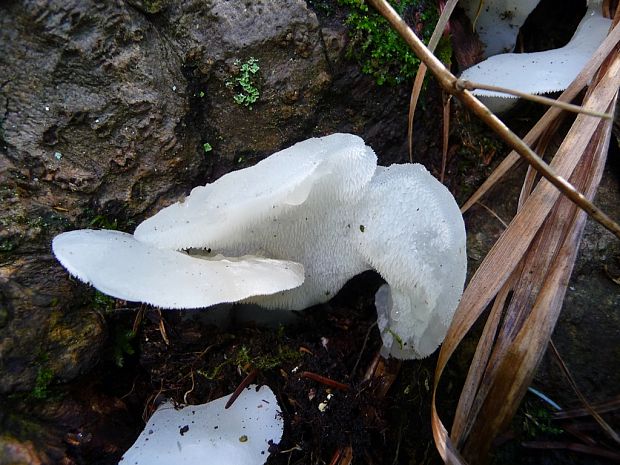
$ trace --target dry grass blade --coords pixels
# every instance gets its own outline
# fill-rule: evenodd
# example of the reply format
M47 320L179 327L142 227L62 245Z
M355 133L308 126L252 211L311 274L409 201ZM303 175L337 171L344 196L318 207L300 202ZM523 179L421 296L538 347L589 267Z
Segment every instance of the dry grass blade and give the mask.
M544 182L539 184L512 221L510 226L493 247L475 274L464 294L441 352L439 364L444 364L456 347L456 340L460 341L476 320L507 280L509 276L514 270L559 196L559 192L548 183ZM568 135L551 164L561 176L568 178L579 161L579 156L574 154L583 152L593 135L598 122L588 117L578 117L573 126L572 135ZM573 154L571 157L561 156L562 152ZM613 93L608 99L612 99Z
M585 408L575 408L573 409L567 409L553 413L552 418L557 420L564 419L568 419L587 416L590 415L590 411ZM592 408L600 414L613 411L620 409L620 396L607 401L590 404Z
M468 91L456 88L457 79L429 52L405 23L384 0L371 0L372 4L382 13L435 75L442 86L461 101L507 142L543 176L529 196L530 187L524 189L522 208L486 257L465 291L439 355L434 384L432 410L432 428L438 450L446 463L465 463L456 444L463 444L463 454L474 463L483 463L495 434L505 426L514 413L547 344L559 312L587 216L573 204L578 206L620 238L620 227L590 202L601 176L610 133L610 124L582 114L578 115L569 133L549 166ZM507 304L508 312L499 327L499 318L496 314L477 355L478 371L470 379L478 380L478 386L469 386L469 409L475 413L473 421L460 419L462 426L452 441L436 410L437 386L448 361L467 332L504 286L506 294L514 279L514 294ZM586 98L584 106L595 113L613 110L620 79L620 55L614 49L620 36L620 30L617 26L612 33L615 39L604 42L597 54L600 64L610 52L613 58ZM552 107L547 114L545 124L541 124L528 143L533 144L560 110ZM536 280L526 277L531 270L536 270ZM580 193L567 179L575 183L585 194ZM467 405L460 415L467 415ZM578 93L577 83L571 91ZM560 191L567 197L560 199ZM586 78L579 89L588 82Z
M557 317L584 220L564 198L554 209L555 221L569 225L562 228L556 224L545 228L539 235L538 243L533 243L534 237L558 199L546 182L541 182L527 200L507 230L486 258L467 289L440 354L435 380L437 384L448 359L469 328L511 275L522 275L517 266L529 247L533 247L530 257L546 258L548 273L530 313L524 311L523 298L531 294L536 280L527 282L521 289L521 301L513 304L514 312L506 317L499 338L500 344L489 358L489 346L496 333L487 328L468 377L468 383L463 393L453 428L454 444L463 444L470 433L463 453L475 463L482 461L490 445L491 432L501 429L512 416L527 386L542 353ZM570 135L566 139L553 162L554 167L569 176L580 160L581 164L575 179L582 180L590 173L588 187L591 198L598 182L603 164L600 160L595 171L579 156L589 147L588 153L601 155L606 152L608 138L610 125L591 128L582 116L577 118ZM617 91L618 56L606 76L607 80L593 92L589 99L608 104L615 98L615 92L604 92L605 86L614 85ZM455 447L445 436L445 428L437 417L433 417L433 426L443 458L456 462L455 455L448 452ZM582 137L582 131L592 135L597 131L598 137L592 137L598 144L587 147L583 138L580 148L572 144ZM540 254L546 248L544 242L555 241L557 253ZM496 325L499 318L492 310L492 326ZM476 423L473 419L478 412L483 421ZM558 230L564 230L564 235L551 234ZM566 218L573 218L572 222L566 224ZM528 271L537 266L529 266Z
M372 5L382 14L432 72L445 90L454 95L475 114L510 145L531 165L554 186L568 198L586 212L596 221L620 238L620 226L610 218L570 184L562 174L557 172L543 161L524 141L515 134L495 115L470 92L456 87L457 79L425 46L406 23L385 0L368 0ZM606 111L593 107L589 108L594 111Z
M507 283L500 291L495 301L485 325L479 344L473 358L459 399L451 432L453 441L460 447L463 446L454 438L459 438L464 436L464 432L469 430L471 426L469 418L473 421L474 415L470 417L465 413L471 413L476 396L491 355L494 343L502 317L502 313L504 306L512 287L512 283Z
M572 389L577 395L585 408L607 434L612 439L618 444L620 444L620 437L592 406L587 400L578 387L575 381L559 353L553 342L550 340L550 346L560 366Z
M620 28L615 26L596 52L568 88L558 97L557 101L570 102L575 98L591 80L595 73L601 65L603 61L620 41ZM497 167L491 175L460 209L464 213L473 205L501 179L521 158L519 154L513 150ZM561 113L560 108L552 107L545 114L528 133L524 138L524 142L529 145L533 145L542 134L552 121L556 119Z
M449 139L450 117L451 100L451 96L444 94L443 109L443 119L442 142L442 160L440 176L440 181L444 183L445 174L447 163L448 151Z
M554 204L549 216L524 255L522 270L512 274L517 279L500 334L497 339L489 365L481 382L471 411L460 411L464 418L457 418L454 422L466 422L470 428L462 428L453 438L458 444L465 443L463 451L467 458L476 463L484 460L491 445L491 440L512 418L541 358L558 316L566 287L572 268L585 220L584 216L565 199L539 198L540 203ZM554 160L557 165L573 165L575 160L580 162L571 179L592 197L602 174L611 124L600 123L588 146L576 148L570 145L585 127L578 118ZM607 103L608 108L615 97L604 92L599 93L598 85L588 100ZM610 83L604 80L610 76L616 79L620 60L618 55L601 81L601 90ZM517 218L522 213L527 216L530 212L527 206L545 184L541 182L525 203ZM496 266L497 262L488 258L484 261ZM481 304L473 299L474 307ZM472 414L478 416L472 421Z
M409 160L413 163L413 127L414 115L422 88L427 69L426 64L422 62L419 67L414 82L411 93L408 117L408 140ZM458 0L449 0L446 4L441 14L429 41L428 48L433 53L444 31Z
M585 454L607 458L620 463L620 453L598 447L589 446L581 444L575 443L552 442L526 442L522 445L527 448L548 449L564 449Z
M539 95L523 92L513 89L459 79L456 84L459 88L471 91L478 89L483 90L495 91L518 97L548 106L553 106L569 112L580 113L604 119L613 119L613 114L590 111L586 108L576 105L553 99Z

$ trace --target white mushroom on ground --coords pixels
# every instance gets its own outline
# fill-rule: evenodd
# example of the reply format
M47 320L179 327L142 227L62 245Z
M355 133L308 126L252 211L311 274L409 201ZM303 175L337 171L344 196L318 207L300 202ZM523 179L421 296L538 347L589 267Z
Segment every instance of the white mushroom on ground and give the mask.
M214 400L205 404L176 407L170 402L163 403L150 418L145 428L131 448L123 455L120 465L173 465L178 464L197 465L207 463L214 465L262 465L268 459L270 443L278 444L283 434L283 421L280 409L274 394L266 385L258 389L254 385L247 387L229 408L224 408L231 395Z
M126 267L126 260L115 261L105 270L86 258L76 261L74 257L90 254L80 240L76 250L71 247L72 236L61 235L54 240L54 251L70 272L107 293L170 308L201 307L204 300L196 296L196 305L191 305L193 297L183 297L186 285L180 293L164 282L168 272L182 280L183 271L170 271L173 260L201 263L188 274L190 280L201 279L200 272L218 261L200 249L208 249L228 257L267 257L274 262L260 261L260 274L269 279L270 268L282 279L270 287L265 283L251 285L247 296L238 299L270 308L301 309L330 300L352 276L373 268L385 278L390 288L390 307L381 306L379 320L386 351L400 358L419 358L431 354L442 341L463 289L466 267L464 224L457 205L450 192L420 165L393 165L387 168L377 167L375 154L359 137L346 134L334 135L306 140L271 156L252 167L225 175L214 183L194 189L184 201L167 207L138 226L133 237L123 234L123 248L130 248L135 261L140 253L148 257L148 265L125 273L122 278L114 276L114 266ZM134 273L159 274L160 278L140 278L142 294L137 296L125 287L121 291L118 287ZM305 280L296 287L290 286L300 274L291 262L303 265ZM158 282L163 287L149 294L148 282ZM192 294L211 292L208 285L203 285ZM240 260L244 267L251 266L248 260ZM214 296L209 301L215 304L219 297ZM219 302L231 301L228 295Z
M531 94L540 94L564 90L572 82L605 38L612 21L602 16L601 0L594 0L589 2L588 10L578 26L571 40L563 47L542 52L524 53L504 53L492 56L462 72L461 79L491 85L512 89ZM482 98L484 103L495 112L506 111L517 101L516 97L499 92L484 90L474 90L474 94ZM496 26L501 30L501 22Z

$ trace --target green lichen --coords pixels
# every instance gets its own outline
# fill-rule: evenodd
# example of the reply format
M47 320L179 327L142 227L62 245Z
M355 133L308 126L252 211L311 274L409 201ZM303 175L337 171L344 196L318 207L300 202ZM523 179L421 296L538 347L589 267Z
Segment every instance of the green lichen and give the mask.
M373 77L378 85L397 85L414 77L418 69L420 61L405 42L386 20L363 0L338 0L339 4L349 8L346 24L349 28L351 40L348 52L349 57L358 61L364 73ZM405 19L415 31L419 35L427 42L438 19L439 14L435 3L427 0L393 0L389 2L399 15ZM439 47L438 56L445 55L451 52L448 41L444 41Z

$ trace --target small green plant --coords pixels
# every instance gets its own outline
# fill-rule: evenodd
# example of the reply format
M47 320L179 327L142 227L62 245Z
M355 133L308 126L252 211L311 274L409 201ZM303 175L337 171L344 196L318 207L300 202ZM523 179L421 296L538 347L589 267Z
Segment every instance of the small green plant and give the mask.
M257 86L258 74L260 68L258 59L251 57L243 63L238 59L233 63L238 70L238 72L234 78L226 82L226 86L237 91L233 97L234 101L239 105L243 105L251 109L253 104L260 98L260 92Z
M202 370L197 370L197 373L209 380L217 379L222 369L228 365L243 367L251 366L260 370L269 370L277 367L286 362L295 362L299 361L301 357L300 353L285 346L278 345L276 353L253 356L247 347L241 346L238 351L218 365L208 371Z
M540 436L541 434L548 435L557 435L562 434L563 430L553 425L550 412L545 407L534 406L531 402L526 402L523 414L523 420L522 425L523 431L527 437L531 439Z
M115 365L121 368L124 366L126 356L130 356L135 354L135 350L133 345L136 334L131 330L119 330L113 333L112 350L112 354Z
M372 76L378 85L395 85L413 77L417 71L420 61L404 41L382 16L369 6L365 0L338 0L339 4L349 8L346 23L350 30L351 41L348 52L349 57L357 60L360 64L363 72ZM435 3L427 0L393 0L389 2L400 16L406 19L415 31L427 42L438 19L438 12ZM440 43L438 56L447 54ZM446 42L443 47L450 45Z
M90 221L89 226L104 229L119 230L117 218L111 219L103 215L97 215Z
M114 298L102 293L99 291L95 290L95 294L93 300L93 304L95 308L101 311L107 312L113 310L115 307L116 301Z
M35 385L31 393L33 398L41 400L42 399L46 399L49 395L48 388L52 380L54 375L52 369L39 367L37 372L37 376L35 381Z
M213 149L210 143L209 144L208 142L203 144L203 149L205 153L206 154L213 150Z

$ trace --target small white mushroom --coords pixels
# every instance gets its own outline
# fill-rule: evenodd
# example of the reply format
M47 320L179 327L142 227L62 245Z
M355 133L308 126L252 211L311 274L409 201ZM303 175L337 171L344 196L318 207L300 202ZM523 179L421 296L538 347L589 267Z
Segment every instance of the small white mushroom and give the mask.
M274 394L267 386L262 386L258 391L255 385L247 387L228 410L224 408L230 396L226 396L202 405L188 405L176 408L169 402L162 404L155 412L134 444L124 455L121 460L120 465L174 465L179 464L196 465L208 463L214 465L262 465L268 459L270 442L277 444L281 439L283 432L283 421L280 409Z
M566 88L574 79L596 50L607 35L612 20L603 18L600 1L593 1L569 42L561 48L541 52L525 53L506 53L493 56L462 72L461 79L513 89L532 94L539 94L560 91ZM474 90L474 94L482 98L485 104L495 112L500 112L510 108L518 99L509 95L497 92L484 90Z
M171 308L197 307L233 299L228 293L226 298L200 296L222 286L205 283L190 291L196 278L208 280L207 266L195 249L206 248L229 257L261 256L279 260L258 270L264 276L254 284L250 275L230 276L239 295L248 286L247 296L237 298L269 308L302 309L331 299L350 278L368 269L376 269L389 283L392 305L380 307L379 321L386 352L401 358L419 358L430 354L441 343L463 288L466 266L464 225L456 202L447 189L420 165L393 165L388 168L376 167L376 154L358 137L344 133L302 142L275 154L253 167L229 174L210 185L194 189L187 199L164 209L138 226L134 236L114 234L110 238L123 238L107 245L108 238L88 232L102 241L94 247L97 260L91 263L88 240L77 248L72 244L82 237L78 231L66 237L66 248L60 239L55 240L54 251L71 273L112 295ZM282 280L266 290L271 267L280 271ZM290 262L302 264L306 278L295 287L300 272ZM184 284L185 267L191 267L192 284ZM131 290L134 275L145 275L137 278L140 294ZM131 265L128 271L119 270L131 262L145 260L146 265ZM189 248L190 256L172 250ZM176 278L166 285L169 274ZM219 262L208 260L209 267ZM83 257L78 264L74 257ZM177 284L182 290L174 293ZM119 260L105 260L113 256Z

